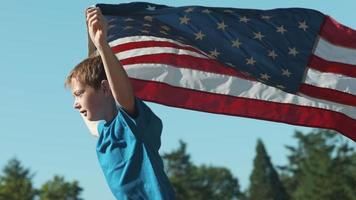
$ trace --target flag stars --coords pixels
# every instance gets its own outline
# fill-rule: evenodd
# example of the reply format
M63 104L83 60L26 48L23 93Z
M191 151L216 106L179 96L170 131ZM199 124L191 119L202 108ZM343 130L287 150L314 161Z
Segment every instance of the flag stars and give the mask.
M193 10L195 9L191 7L183 11L187 13L195 11Z
M255 61L253 57L250 58L247 58L246 60L246 64L249 65L255 65L256 61L256 59Z
M150 32L147 30L141 30L142 33L144 33L148 34Z
M156 7L154 6L148 5L146 9L146 10L151 11L155 11L156 9Z
M186 16L182 17L180 17L179 20L180 20L180 24L188 24L188 23L190 19L191 18L189 18Z
M131 26L126 26L125 25L124 30L133 29L133 27Z
M227 9L222 11L225 13L234 13L234 11L232 10Z
M196 38L194 39L197 40L203 40L203 38L207 35L203 34L200 30L198 33L195 33Z
M151 27L153 25L146 23L144 23L143 26L146 27Z
M214 51L210 51L210 54L209 55L214 58L217 58L220 54L221 53L216 50L218 49L214 49Z
M299 24L298 28L300 29L303 29L305 32L307 28L309 28L306 23L306 21L302 21L297 23Z
M274 61L278 55L276 54L274 50L269 50L268 52L268 56L272 58Z
M239 21L242 22L246 23L251 20L245 16L242 17L241 16Z
M266 81L267 81L272 77L267 74L265 72L264 74L260 74L260 78Z
M165 35L169 35L168 34L166 31L162 30L159 32Z
M290 47L288 48L289 50L288 54L291 55L295 56L294 57L299 53L295 47L291 48Z
M225 31L225 28L229 26L225 25L224 21L220 22L222 23L217 23L218 26L217 29L221 29L221 30Z
M284 86L280 84L279 84L277 85L276 86L276 87L283 90L284 88L285 90L285 86Z
M208 9L204 9L203 11L202 9L202 13L209 14L212 12Z
M166 31L170 31L170 27L169 27L165 25L160 27Z
M240 48L240 47L242 44L243 43L238 40L240 39L235 39L237 40L233 40L232 43L232 47Z
M261 19L268 20L272 18L272 16L264 15L263 16L262 14Z
M285 34L283 33L288 31L284 28L284 25L282 25L278 27L277 28L276 32L283 34Z
M124 21L128 22L133 21L135 20L131 18L126 18Z
M146 16L145 15L144 20L152 22L153 21L153 17L151 16Z
M254 39L257 39L261 41L263 37L266 37L260 32L255 33L257 32L252 33L254 34Z
M282 69L282 76L285 76L290 77L290 76L292 73L287 69Z

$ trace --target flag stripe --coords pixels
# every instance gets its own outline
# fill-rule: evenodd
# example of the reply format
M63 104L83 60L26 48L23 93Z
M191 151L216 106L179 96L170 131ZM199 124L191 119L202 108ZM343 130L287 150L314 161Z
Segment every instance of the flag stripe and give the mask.
M324 88L316 87L312 85L304 84L302 84L300 88L300 93L302 93L308 96L321 99L328 100L332 102L336 102L342 104L353 106L356 106L356 96L330 89Z
M356 31L339 23L330 17L326 15L324 23L321 29L320 35L327 40L332 43L336 45L340 45L342 46L356 49Z
M325 60L319 57L314 55L315 56L312 56L309 63L309 67L310 67L319 71L325 72L329 72L333 73L342 74L347 76L356 78L356 73L355 66L353 65L346 64L335 62Z
M356 88L351 87L352 85L356 85L356 78L354 78L338 74L328 73L322 72L309 68L308 69L304 83L318 87L335 90L349 94L354 95L356 95Z
M170 65L181 68L188 68L215 73L234 76L240 77L252 80L252 79L237 71L236 70L221 64L215 60L211 59L207 59L194 57L187 55L181 55L173 54L164 53L160 54L155 54L151 55L137 56L121 60L122 65L127 65L139 63L148 63L165 64ZM119 53L118 51L114 53Z
M319 38L319 40L315 49L314 54L315 55L320 57L328 61L336 62L353 65L356 65L356 49L353 49L335 45L322 38Z
M135 79L131 79L137 96L145 100L154 102L170 106L220 114L230 115L254 118L278 122L282 122L290 124L332 129L343 133L352 140L356 140L356 136L354 132L356 129L356 121L340 113L324 109L310 107L290 104L286 104L246 98L236 97L225 95L209 93L171 86L164 83L149 81L144 81Z
M113 46L112 49L115 52L121 52L129 50L141 48L156 47L173 47L171 48L186 50L198 53L198 54L202 54L201 51L198 50L190 46L185 46L167 41L159 41L149 40L151 41L146 41L132 42L120 44Z
M307 97L303 97L284 92L281 90L263 84L259 82L251 81L236 77L218 74L183 68L177 68L173 66L161 64L133 64L131 65L126 65L125 69L131 78L139 79L149 81L153 81L165 83L177 87L206 92L246 98L260 100L290 104L299 105L331 110L345 114L351 118L356 119L356 111L354 107L342 105L330 102L323 102L317 99Z

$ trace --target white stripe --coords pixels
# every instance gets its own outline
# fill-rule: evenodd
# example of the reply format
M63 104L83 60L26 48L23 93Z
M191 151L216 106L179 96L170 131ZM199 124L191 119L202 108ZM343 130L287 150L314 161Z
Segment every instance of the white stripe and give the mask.
M137 48L120 52L116 54L119 60L122 60L128 58L146 55L151 55L163 53L168 53L178 55L189 55L193 57L203 58L207 58L205 59L209 58L205 56L196 52L191 51L187 50L174 48L170 47L147 47L143 48Z
M320 37L316 46L314 54L328 61L336 62L353 65L356 65L356 50L350 48L338 46L331 43L321 37ZM356 66L355 69L356 71Z
M162 42L167 42L178 45L184 47L192 48L204 55L207 56L209 55L199 49L194 47L193 46L184 44L175 40L165 38L150 36L128 36L130 37L119 38L115 40L110 42L109 44L111 47L124 44L135 42L155 41Z
M231 76L183 68L177 68L173 66L160 64L133 64L131 65L124 65L125 69L130 77L143 80L155 81L168 84L173 86L190 89L207 92L218 94L223 94L237 97L241 97L259 100L306 106L334 111L344 114L356 120L356 108L354 107L330 102L308 97L303 97L287 93L273 87L268 86L261 83L247 80Z
M354 78L338 74L321 72L317 70L309 68L306 75L305 83L308 84L319 87L323 88L332 89L342 92L354 95L356 95L356 78Z

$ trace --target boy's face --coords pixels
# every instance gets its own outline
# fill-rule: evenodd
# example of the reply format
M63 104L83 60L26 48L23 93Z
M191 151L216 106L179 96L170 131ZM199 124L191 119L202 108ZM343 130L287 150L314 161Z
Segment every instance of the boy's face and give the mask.
M105 105L104 100L105 102L104 93L100 88L96 90L92 87L84 84L78 81L77 79L73 78L71 82L71 85L72 93L74 97L75 98L73 107L79 111L81 115L87 119L87 120L94 121L101 120L103 119L105 115L104 110L102 106Z

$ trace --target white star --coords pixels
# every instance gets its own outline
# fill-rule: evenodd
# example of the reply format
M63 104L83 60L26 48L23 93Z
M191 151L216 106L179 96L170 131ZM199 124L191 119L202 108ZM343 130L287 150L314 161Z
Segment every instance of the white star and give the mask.
M218 26L217 29L223 29L221 30L225 31L225 28L228 27L228 26L224 24L224 21L220 23L217 23Z
M303 29L305 32L308 27L305 21L301 21L303 22L298 22L299 24L298 28Z
M288 54L295 56L299 53L296 49L295 47L291 48L288 48L289 50Z
M153 25L147 24L149 23L144 23L143 26L150 27Z
M194 39L197 40L203 40L203 37L205 37L205 33L204 35L200 30L198 33L195 33L196 38Z
M264 15L260 17L263 18L261 19L268 20L272 18L272 16Z
M168 35L168 33L166 31L162 30L159 32L166 35Z
M233 13L235 11L227 9L225 10L223 10L223 12L228 13Z
M210 51L210 56L216 58L220 55L220 51L219 53L215 48L214 51Z
M255 61L253 57L250 58L247 58L246 60L246 64L249 65L254 65L256 63L256 59Z
M147 10L151 11L155 11L156 9L156 7L154 6L148 5L146 9Z
M129 21L134 21L134 19L130 18L126 18L124 21L128 22Z
M281 89L285 89L286 88L282 85L279 84L275 86L279 88Z
M289 70L287 69L282 69L282 75L284 76L291 77L289 76L293 73L289 72Z
M124 30L132 29L134 27L130 26L126 26L125 28L124 26Z
M183 11L188 13L190 12L193 12L194 8L191 7Z
M277 28L276 32L278 32L282 34L285 34L283 33L288 31L284 28L284 25L282 25L278 27Z
M152 22L153 21L153 17L151 16L146 16L145 15L144 20Z
M260 78L266 80L267 81L271 78L268 74L264 73L265 74L260 74Z
M212 12L210 10L206 9L201 11L203 12L202 13L210 14Z
M271 56L274 61L278 55L276 54L274 50L270 50L268 51L268 55L270 58Z
M169 31L170 29L170 27L163 25L165 26L162 26L160 27L166 31Z
M190 19L186 16L182 17L180 17L179 20L180 20L180 24L188 24L188 23Z
M260 32L255 33L257 32L252 33L254 34L254 39L257 39L261 41L263 37L266 37Z
M238 40L240 39L235 39L237 40L232 41L232 47L235 47L240 48L240 47L242 44L243 43Z
M250 19L245 16L242 17L241 16L239 21L242 22L247 23Z
M141 30L142 33L144 33L148 34L150 32L147 30Z

